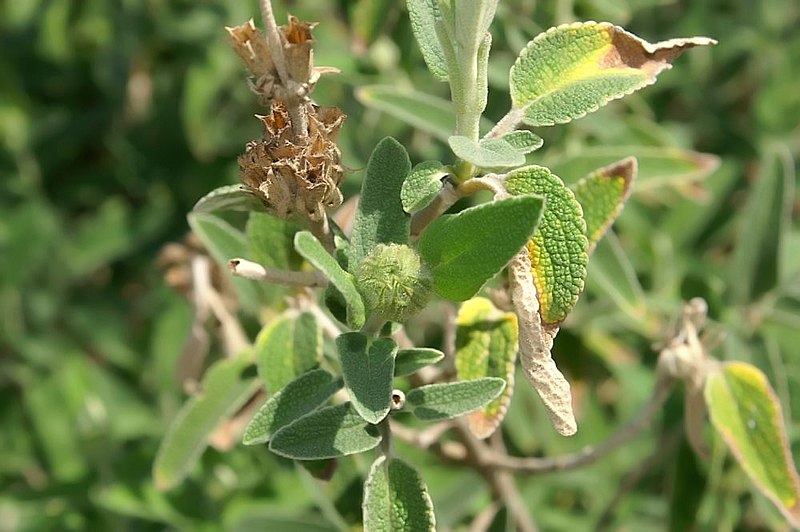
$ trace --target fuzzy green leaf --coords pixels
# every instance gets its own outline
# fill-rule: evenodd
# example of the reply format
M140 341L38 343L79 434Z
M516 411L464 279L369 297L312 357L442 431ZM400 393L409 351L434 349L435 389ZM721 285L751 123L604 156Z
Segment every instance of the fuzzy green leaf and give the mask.
M714 44L714 40L702 37L687 39L677 39L651 44L617 26L607 23L587 22L561 25L537 36L522 51L510 72L510 87L513 111L526 123L532 126L547 126L569 122L597 109L610 101L624 96L653 83L660 72L671 67L670 62L688 48Z
M293 245L294 235L301 229L298 225L265 213L251 212L248 218L245 230L249 247L249 253L248 258L262 265L282 269L299 269L302 260L295 251Z
M313 314L307 312L299 313L290 311L278 317L265 326L257 337L254 348L256 361L261 376L265 383L268 392L275 393L297 377L316 367L322 356L322 331Z
M410 225L410 217L403 209L400 197L401 189L411 169L410 161L404 147L391 137L386 137L378 143L370 157L362 185L360 198L354 221L350 247L349 268L350 272L356 272L363 261L378 244L407 244L409 239Z
M201 391L187 401L171 424L170 428L161 443L153 467L154 482L159 490L167 490L177 486L187 475L207 445L209 436L219 424L233 414L251 398L260 385L249 352L234 358L218 361L208 369L201 384Z
M486 377L474 380L426 385L412 390L406 395L407 403L411 405L415 416L423 420L437 420L454 418L482 407L498 397L506 387L506 382L502 378Z
M442 178L448 175L448 170L438 161L425 161L415 166L404 182L401 189L401 200L403 207L406 212L411 214L424 208L436 197L442 187Z
M455 215L444 215L434 221L421 236L417 244L420 255L433 272L435 291L446 299L465 300L473 296L486 282L503 268L531 237L541 217L543 202L541 197L525 196L498 200L467 209Z
M708 409L713 426L722 437L741 466L761 492L769 498L796 527L800 526L800 484L784 428L780 405L776 396L763 373L752 365L739 362L732 362L723 365L718 372L712 373L706 381L705 396Z
M525 154L535 151L542 147L544 143L542 138L530 131L526 130L515 130L504 135L499 139L510 145L520 153ZM485 144L492 141L489 140L485 140L481 142Z
M367 107L382 111L412 126L417 130L425 132L446 143L453 132L455 124L455 111L452 103L448 100L420 92L393 86L366 86L356 90L355 95L360 102ZM480 124L481 132L487 132L495 125L490 121L482 117Z
M505 181L506 188L510 194L536 194L546 197L546 207L542 220L528 247L530 253L534 279L540 304L540 312L543 322L553 324L563 321L576 303L583 288L588 259L586 229L581 208L574 196L560 178L542 166L529 166L509 172Z
M241 185L226 185L213 190L201 198L193 207L192 212L207 213L218 211L236 210L237 211L247 211L266 212L266 208L254 193Z
M450 136L448 141L453 153L461 159L481 168L505 168L524 165L526 160L523 154L503 139L494 139L478 142L463 136Z
M379 338L372 341L364 334L357 332L351 332L337 336L336 343L339 353L344 381L355 409L364 419L373 424L379 423L389 412L392 393L392 380L394 373L394 360L397 349L395 342L389 338Z
M400 349L397 353L395 360L395 377L400 377L409 375L415 372L421 368L438 362L444 357L444 353L436 349L430 348L411 348L407 349Z
M364 485L363 515L364 529L371 532L428 531L435 531L435 517L431 500L426 486L416 470L400 459L389 459L385 456L380 456L373 463Z
M325 370L317 369L303 374L272 395L267 402L263 404L247 426L243 438L243 443L248 446L267 442L276 431L312 411L322 404L332 395L342 387L343 383L341 378L335 378Z
M436 34L436 21L441 19L437 0L407 0L407 6L411 23L412 31L416 39L428 68L436 79L443 82L448 81L448 69L443 50Z
M625 202L630 194L631 186L635 177L637 169L636 158L630 157L606 167L596 170L571 187L577 201L581 205L586 225L586 233L588 240L588 253L591 253L599 240L621 212Z
M512 312L503 312L495 308L491 301L485 298L476 297L461 304L457 318L456 345L455 364L459 381L468 381L484 377L499 377L505 380L507 385L500 396L479 410L473 412L468 416L469 428L476 437L485 438L491 435L501 423L510 402L513 391L515 366L518 344L518 325L516 315Z
M366 451L377 446L381 440L377 427L366 422L349 402L320 409L304 416L277 431L272 437L269 444L270 450L282 456L299 460L313 460L337 457Z
M328 277L344 298L347 306L347 320L351 327L360 328L365 323L365 307L361 296L355 286L352 275L342 269L332 256L328 254L320 242L310 232L304 231L296 234L294 241L297 252Z
M228 271L227 262L231 258L248 256L249 250L247 240L244 234L225 221L215 215L201 212L191 212L187 218L193 231L200 239L215 261L222 266L222 269L231 281L236 291L237 297L244 308L253 313L257 313L260 309L262 302L269 299L269 295L263 284L255 281L234 276Z

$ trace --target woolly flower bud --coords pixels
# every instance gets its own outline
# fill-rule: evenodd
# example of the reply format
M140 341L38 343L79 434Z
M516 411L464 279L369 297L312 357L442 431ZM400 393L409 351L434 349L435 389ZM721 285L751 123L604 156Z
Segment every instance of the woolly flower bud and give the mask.
M368 308L387 320L403 322L425 307L432 293L433 280L427 268L422 262L418 254L410 247L398 244L379 244L363 261L356 275L356 284Z

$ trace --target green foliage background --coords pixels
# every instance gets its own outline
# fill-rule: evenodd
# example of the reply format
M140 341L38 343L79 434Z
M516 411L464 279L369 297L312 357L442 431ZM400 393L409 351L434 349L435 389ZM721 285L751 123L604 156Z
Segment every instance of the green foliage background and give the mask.
M0 342L0 530L252 529L325 530L360 520L360 479L369 463L343 459L333 480L321 487L302 470L260 448L238 447L228 454L209 450L186 485L166 494L155 491L149 471L160 439L184 398L174 370L192 316L185 301L166 287L155 259L161 246L186 234L185 212L208 190L237 180L236 158L247 140L260 136L256 105L223 29L258 14L256 1L30 0L0 2ZM721 340L715 356L749 361L765 371L781 399L796 457L800 447L800 354L796 346L800 324L800 205L795 194L800 146L800 96L795 69L800 62L800 5L789 0L696 2L661 0L535 2L502 0L493 31L488 116L496 120L508 109L507 72L518 50L537 33L557 23L593 19L615 22L652 42L676 36L708 35L721 41L717 47L689 52L654 86L567 126L539 130L546 147L533 156L569 181L624 155L680 154L669 163L641 159L642 172L661 173L664 181L642 181L616 226L617 238L601 245L591 264L587 291L556 343L556 357L575 385L580 431L574 439L561 438L551 429L531 389L519 384L504 429L512 452L525 455L562 453L602 439L633 414L652 389L656 342L686 297L706 297ZM750 488L742 471L728 463L718 441L707 464L695 459L680 434L682 400L676 395L656 428L591 468L519 481L523 496L543 529L591 528L597 524L639 530L684 530L691 525L718 530L783 527L775 510ZM448 146L356 101L353 89L366 84L389 84L447 97L446 88L426 71L400 1L286 1L294 15L322 23L316 31L316 64L339 67L343 74L323 78L314 94L320 104L340 106L349 117L340 136L345 165L355 171L346 179L345 197L354 195L375 140L390 134L405 142L413 162L446 158ZM441 527L463 527L489 500L473 471L438 463L434 457L404 449L429 484ZM720 168L699 184L678 175L680 164L693 171L692 159L679 149L719 155ZM433 345L441 333L436 312L420 324L418 338Z

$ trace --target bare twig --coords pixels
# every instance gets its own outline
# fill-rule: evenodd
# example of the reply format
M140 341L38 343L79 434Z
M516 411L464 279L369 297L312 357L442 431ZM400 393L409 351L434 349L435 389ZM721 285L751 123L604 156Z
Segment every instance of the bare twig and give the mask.
M241 258L236 258L228 261L228 265L231 272L235 275L253 280L276 284L291 286L318 287L324 287L328 285L328 280L324 275L317 271L311 272L301 272L289 271L266 267L260 264Z
M208 306L220 324L223 342L227 356L232 357L251 345L248 338L236 316L229 311L219 294L212 286L210 270L211 266L211 259L204 256L197 256L192 261L191 265L193 274L196 305L202 302Z

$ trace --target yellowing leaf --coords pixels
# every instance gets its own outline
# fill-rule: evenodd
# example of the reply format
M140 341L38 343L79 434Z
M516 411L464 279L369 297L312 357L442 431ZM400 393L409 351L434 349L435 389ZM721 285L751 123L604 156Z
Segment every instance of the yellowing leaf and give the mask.
M613 164L595 171L584 178L572 188L578 202L581 206L586 224L586 233L589 244L589 254L593 250L596 244L620 213L628 196L637 171L637 163L635 158L629 157Z
M468 414L469 428L476 437L485 438L491 435L503 420L513 392L515 363L518 343L518 333L517 318L513 312L503 312L494 307L489 299L477 297L467 301L461 305L457 319L456 346L456 367L458 380L472 380L484 377L499 377L506 380L507 386L499 397L480 409Z
M709 376L705 386L705 397L713 426L722 437L741 466L762 493L768 497L795 526L800 526L800 482L788 445L779 403L764 374L752 365L740 362L726 363L719 371Z
M519 115L519 119L532 126L546 126L568 122L596 110L610 101L624 96L653 83L660 72L671 67L670 62L688 48L716 44L713 39L702 37L670 40L651 44L617 26L607 23L587 22L562 25L551 29L533 39L520 54L510 73L510 85L513 110Z
M545 196L546 206L540 223L528 245L542 321L547 324L557 324L564 320L576 303L583 288L588 259L587 249L588 245L582 211L572 192L564 184L560 178L542 166L527 166L508 173L505 182L505 187L511 195L534 194Z

